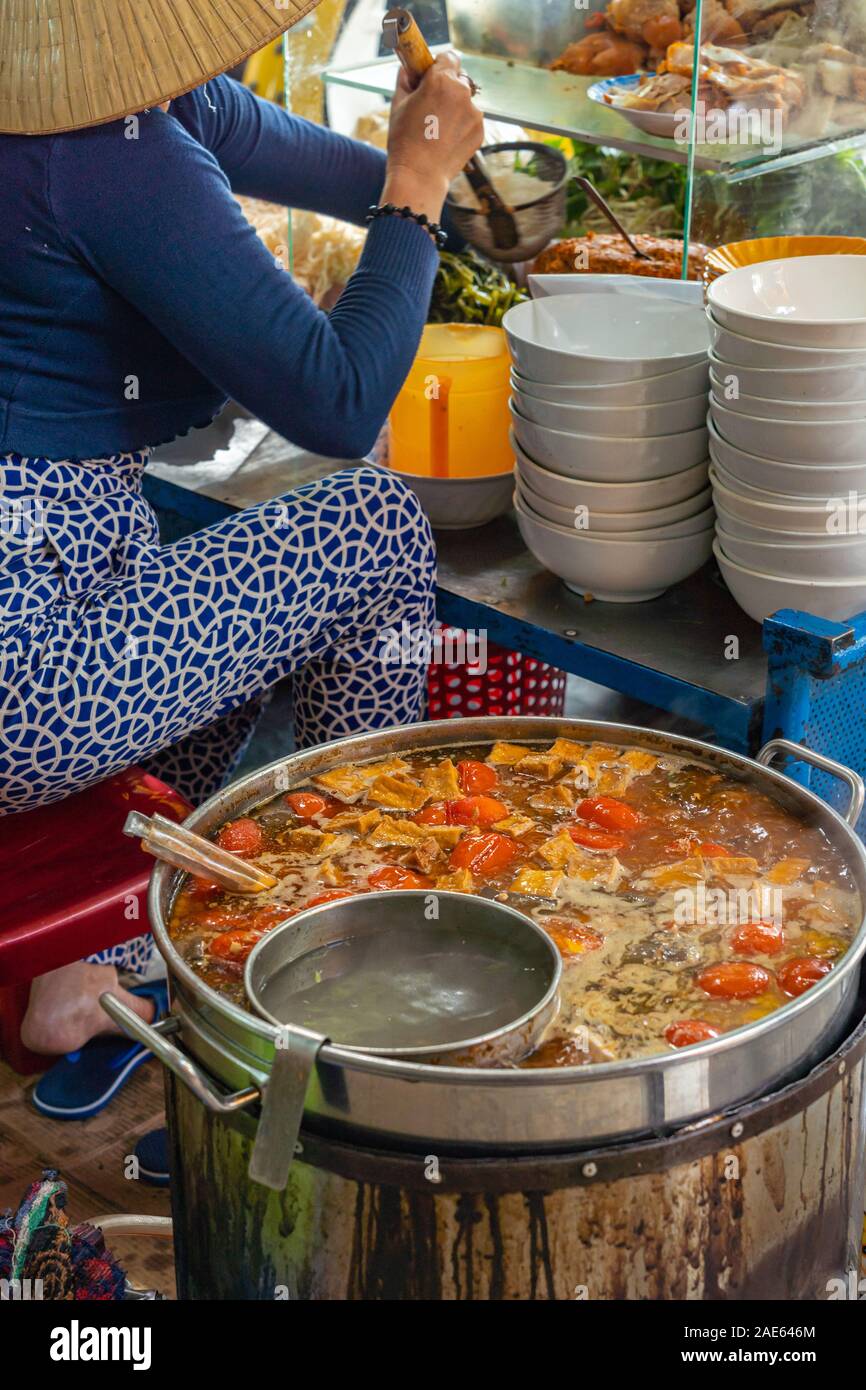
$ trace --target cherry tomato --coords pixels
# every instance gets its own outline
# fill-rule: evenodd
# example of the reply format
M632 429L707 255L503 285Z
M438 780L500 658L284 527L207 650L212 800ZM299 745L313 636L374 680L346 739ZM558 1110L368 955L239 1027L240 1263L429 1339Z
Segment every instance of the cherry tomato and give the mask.
M449 824L480 825L486 827L509 816L506 804L494 798L482 795L474 795L458 800L449 801L446 805L447 820Z
M726 847L713 842L702 842L695 836L685 835L676 840L665 844L664 851L669 854L684 856L697 854L703 857L729 857L732 852Z
M458 779L461 789L467 795L482 793L490 790L498 784L498 776L494 768L487 764L476 760L468 760L459 762L457 767Z
M712 997L728 999L745 999L754 997L766 991L772 981L769 972L757 965L746 962L725 962L706 967L696 976L696 982L703 991Z
M450 857L449 866L453 869L468 869L473 875L491 877L505 869L518 852L518 846L510 837L494 832L484 834L464 836L455 847Z
M552 939L563 956L579 955L600 948L604 943L604 938L598 933L583 924L562 919L547 919L543 924L544 929Z
M264 933L260 931L247 928L224 932L213 939L208 946L209 954L223 962L238 967L243 964L255 945Z
M287 794L285 800L294 813L301 819L310 820L318 816L333 817L346 808L341 803L330 797L323 796L314 792L301 791Z
M304 909L312 908L327 903L357 896L367 890L361 888L335 889L326 890L309 899L304 905Z
M448 824L447 803L434 803L414 814L411 818L414 823L422 825L428 824L435 825L443 825Z
M646 819L636 810L616 798L605 796L583 799L577 806L576 816L580 819L594 823L612 831L631 831L637 829Z
M430 887L430 879L404 867L388 865L374 871L368 876L368 883L370 887L378 891L400 889L418 889Z
M577 824L568 827L568 832L573 841L577 844L587 848L603 850L620 850L627 844L627 838L623 835L592 826Z
M732 853L728 847L712 842L702 842L697 845L697 853L703 857L732 857Z
M785 993L793 997L797 997L813 986L831 970L831 964L816 957L798 957L790 960L778 969L777 976L780 986Z
M228 823L221 828L217 837L217 843L221 848L244 857L251 857L260 853L263 847L264 839L262 829L258 822L247 816Z
M198 875L190 877L184 887L183 894L188 898L203 900L207 900L223 891L220 885L213 880Z
M257 909L249 919L250 928L261 933L265 933L296 914L298 909L274 904Z
M712 1025L702 1020L691 1019L678 1021L670 1024L664 1031L664 1037L669 1044L677 1048L688 1046L720 1036L720 1030Z
M785 947L783 928L770 922L754 921L737 926L730 936L731 949L739 955L776 955Z

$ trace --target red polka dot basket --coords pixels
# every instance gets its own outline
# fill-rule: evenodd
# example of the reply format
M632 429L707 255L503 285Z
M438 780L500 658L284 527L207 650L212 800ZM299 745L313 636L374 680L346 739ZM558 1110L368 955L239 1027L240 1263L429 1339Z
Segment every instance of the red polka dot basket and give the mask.
M562 671L536 659L489 642L482 654L475 648L468 649L477 660L447 660L448 654L459 652L465 635L460 629L445 627L438 629L443 640L442 658L430 664L428 676L428 719L489 716L528 715L560 717L564 714L567 676Z

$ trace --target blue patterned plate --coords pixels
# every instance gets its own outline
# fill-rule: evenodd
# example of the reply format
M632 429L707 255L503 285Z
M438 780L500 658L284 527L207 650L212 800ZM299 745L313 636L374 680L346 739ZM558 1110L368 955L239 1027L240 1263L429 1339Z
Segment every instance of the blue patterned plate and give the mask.
M651 135L673 140L678 138L677 133L686 130L683 114L678 112L661 112L621 107L616 100L635 91L648 73L635 74L605 79L590 86L587 93L589 99L621 115L637 128ZM688 143L683 138L682 143Z

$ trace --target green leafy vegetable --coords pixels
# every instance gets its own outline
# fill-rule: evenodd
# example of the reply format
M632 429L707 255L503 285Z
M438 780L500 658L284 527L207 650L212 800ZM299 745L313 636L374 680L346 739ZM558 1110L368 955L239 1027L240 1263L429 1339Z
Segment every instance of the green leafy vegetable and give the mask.
M506 311L527 297L501 269L480 257L471 249L458 254L447 252L441 253L439 269L435 280L428 321L432 323L469 323L499 327Z

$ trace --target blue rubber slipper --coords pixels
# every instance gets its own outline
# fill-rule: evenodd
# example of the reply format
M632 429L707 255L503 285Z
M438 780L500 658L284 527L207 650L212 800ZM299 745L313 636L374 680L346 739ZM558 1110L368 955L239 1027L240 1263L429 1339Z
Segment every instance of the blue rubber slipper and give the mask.
M39 1080L31 1093L33 1104L38 1111L54 1119L84 1120L101 1112L119 1090L123 1087L140 1065L152 1056L148 1048L123 1036L101 1036L93 1039L82 1048L59 1059ZM139 997L152 999L156 1005L155 1021L164 1016L167 1010L167 987L164 979L137 986L130 992Z
M133 1152L138 1162L138 1175L141 1180L155 1186L165 1187L169 1185L170 1178L167 1129L161 1128L150 1132L141 1137L134 1147Z

